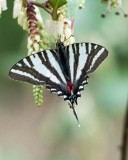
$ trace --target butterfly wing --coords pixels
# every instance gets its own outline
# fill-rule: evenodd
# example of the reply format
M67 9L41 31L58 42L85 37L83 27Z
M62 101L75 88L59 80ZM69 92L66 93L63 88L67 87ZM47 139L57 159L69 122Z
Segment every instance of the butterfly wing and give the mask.
M67 59L64 63L63 60L62 53L59 53L55 50L47 50L33 54L23 59L14 65L11 70L10 69L9 75L12 79L26 82L37 85L41 85L45 84L47 89L58 94L60 96L64 96L65 101L69 94L67 88L67 79L66 74L67 74L74 86L74 94L78 96L77 97L81 96L79 91L84 90L84 85L88 83L87 82L88 74L94 72L101 63L107 56L108 54L107 50L103 47L99 45L91 43L75 43L64 48L63 51L67 58L65 59Z
M77 43L70 45L66 47L67 53L69 53L69 61L70 67L71 81L73 82L74 86L74 92L77 96L77 97L81 96L79 91L83 90L85 85L87 84L88 74L93 73L104 60L108 55L108 51L103 47L99 45L91 43Z
M66 95L67 90L66 85L66 81L65 76L64 76L60 67L58 57L57 59L58 53L57 55L56 50L44 50L46 51L39 52L35 54L33 54L21 60L12 67L9 73L9 75L12 79L30 83L36 85L43 85L45 84L47 89L48 89L52 92L54 92L58 94L59 96Z

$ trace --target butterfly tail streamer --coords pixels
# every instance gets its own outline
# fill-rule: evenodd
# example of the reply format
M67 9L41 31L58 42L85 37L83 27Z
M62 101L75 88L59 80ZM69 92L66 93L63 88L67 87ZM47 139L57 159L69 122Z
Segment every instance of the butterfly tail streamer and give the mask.
M78 127L80 127L80 125L78 117L74 107L72 105L73 113L78 123Z

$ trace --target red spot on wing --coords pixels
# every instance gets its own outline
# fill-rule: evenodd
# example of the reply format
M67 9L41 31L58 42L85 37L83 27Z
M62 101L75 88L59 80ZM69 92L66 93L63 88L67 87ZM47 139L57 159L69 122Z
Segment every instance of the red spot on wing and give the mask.
M69 92L74 91L74 86L72 82L68 81L67 84L67 88Z

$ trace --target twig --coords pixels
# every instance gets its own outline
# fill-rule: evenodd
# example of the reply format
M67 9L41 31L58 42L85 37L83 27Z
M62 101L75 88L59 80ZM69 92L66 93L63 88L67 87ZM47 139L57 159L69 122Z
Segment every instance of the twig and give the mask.
M52 15L52 11L51 10L47 8L45 3L42 3L31 1L28 2L34 5L42 8L51 15Z
M53 20L57 20L57 12L59 0L57 0L56 3L55 7L54 5L52 16Z
M122 139L121 152L121 160L127 160L128 156L127 158L128 154L127 156L128 148L128 103L127 101L126 116L125 114L124 125Z

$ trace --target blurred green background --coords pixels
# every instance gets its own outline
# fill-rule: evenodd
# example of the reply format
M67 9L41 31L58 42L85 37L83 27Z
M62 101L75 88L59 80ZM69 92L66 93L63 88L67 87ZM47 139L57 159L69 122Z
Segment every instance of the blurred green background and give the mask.
M87 1L85 9L78 11L75 22L75 34L76 42L91 42L103 45L109 50L109 56L93 75L90 75L89 82L82 94L82 98L78 98L78 106L76 106L81 126L79 129L77 123L72 113L68 106L67 102L64 102L62 98L58 98L55 94L51 94L44 88L44 101L43 105L40 109L34 104L34 100L32 92L32 86L28 84L12 81L8 76L9 69L19 60L27 55L27 33L18 25L16 20L12 19L12 11L13 5L12 1L8 1L8 10L2 13L2 17L0 19L0 160L119 160L120 154L120 148L122 134L123 122L128 92L128 19L123 17L123 15L115 16L113 11L104 19L100 17L101 13L105 10L105 6L101 5L99 1Z

